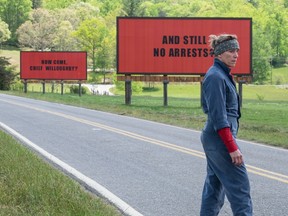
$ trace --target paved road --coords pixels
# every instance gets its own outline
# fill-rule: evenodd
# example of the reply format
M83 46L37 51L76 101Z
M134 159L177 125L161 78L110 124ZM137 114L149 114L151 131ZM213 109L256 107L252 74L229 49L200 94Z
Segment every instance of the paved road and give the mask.
M0 94L0 122L10 127L43 149L104 187L145 216L194 216L199 215L199 211L201 192L204 179L206 162L199 138L200 132L128 117L58 104ZM284 216L288 214L288 171L287 167L288 161L288 151L280 148L275 148L239 140L244 154L250 178L254 203L255 216ZM232 215L227 201L221 212L221 216Z

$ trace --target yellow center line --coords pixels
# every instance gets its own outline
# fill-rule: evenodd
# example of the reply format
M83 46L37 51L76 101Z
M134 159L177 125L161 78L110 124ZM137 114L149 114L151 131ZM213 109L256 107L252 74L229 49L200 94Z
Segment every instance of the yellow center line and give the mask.
M57 112L47 110L34 107L27 105L22 104L15 102L0 99L1 100L6 102L12 104L45 113L49 113L49 114L61 117L81 123L106 130L115 133L129 137L135 139L150 143L167 148L180 152L191 155L201 158L206 159L205 155L203 152L184 147L163 141L162 141L131 132L112 127L102 124L73 116ZM288 176L278 173L267 170L246 164L247 170L249 172L260 176L279 181L280 182L288 184Z
M263 169L253 166L249 165L247 165L246 163L247 171L248 171L255 174L266 177L272 179L277 180L284 183L288 184L288 176L286 175L285 175L278 173Z
M254 169L247 168L247 171L251 173L265 177L271 179L276 180L280 182L288 184L288 180L283 179L272 175L257 171L253 170ZM284 177L287 178L287 176Z

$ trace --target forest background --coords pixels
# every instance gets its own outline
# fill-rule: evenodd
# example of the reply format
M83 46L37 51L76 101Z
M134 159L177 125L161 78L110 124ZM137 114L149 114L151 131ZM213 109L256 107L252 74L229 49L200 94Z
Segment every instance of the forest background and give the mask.
M48 51L74 51L76 50L87 51L88 55L88 64L93 74L116 70L116 16L143 17L251 17L253 30L253 55L252 59L253 79L253 83L258 84L263 84L269 80L271 75L271 67L280 67L287 66L288 48L288 0L236 0L232 1L226 0L151 0L149 1L141 0L28 0L0 0L0 40L1 46L13 46L23 50L27 49L31 50ZM278 79L277 84L283 84L281 79Z

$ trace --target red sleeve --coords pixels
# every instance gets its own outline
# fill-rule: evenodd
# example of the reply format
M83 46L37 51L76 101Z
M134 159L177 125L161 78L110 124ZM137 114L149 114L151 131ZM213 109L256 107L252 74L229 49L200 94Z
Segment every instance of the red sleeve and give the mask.
M235 142L233 137L232 136L232 132L231 134L230 128L226 127L227 128L223 128L217 131L218 134L221 138L227 148L229 153L231 153L237 150L238 148Z

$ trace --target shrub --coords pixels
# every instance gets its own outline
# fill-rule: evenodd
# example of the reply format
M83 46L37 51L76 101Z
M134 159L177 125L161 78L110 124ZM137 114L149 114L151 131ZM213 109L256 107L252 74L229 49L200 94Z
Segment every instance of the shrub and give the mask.
M10 90L10 87L12 83L13 83L16 76L14 72L15 68L15 66L11 66L11 65L8 58L4 57L0 57L0 90Z
M71 85L70 88L70 93L75 94L79 94L79 85ZM90 91L89 90L87 87L86 87L81 86L81 94L85 94Z
M262 95L256 94L259 101L264 101L264 97L265 99L264 95Z

